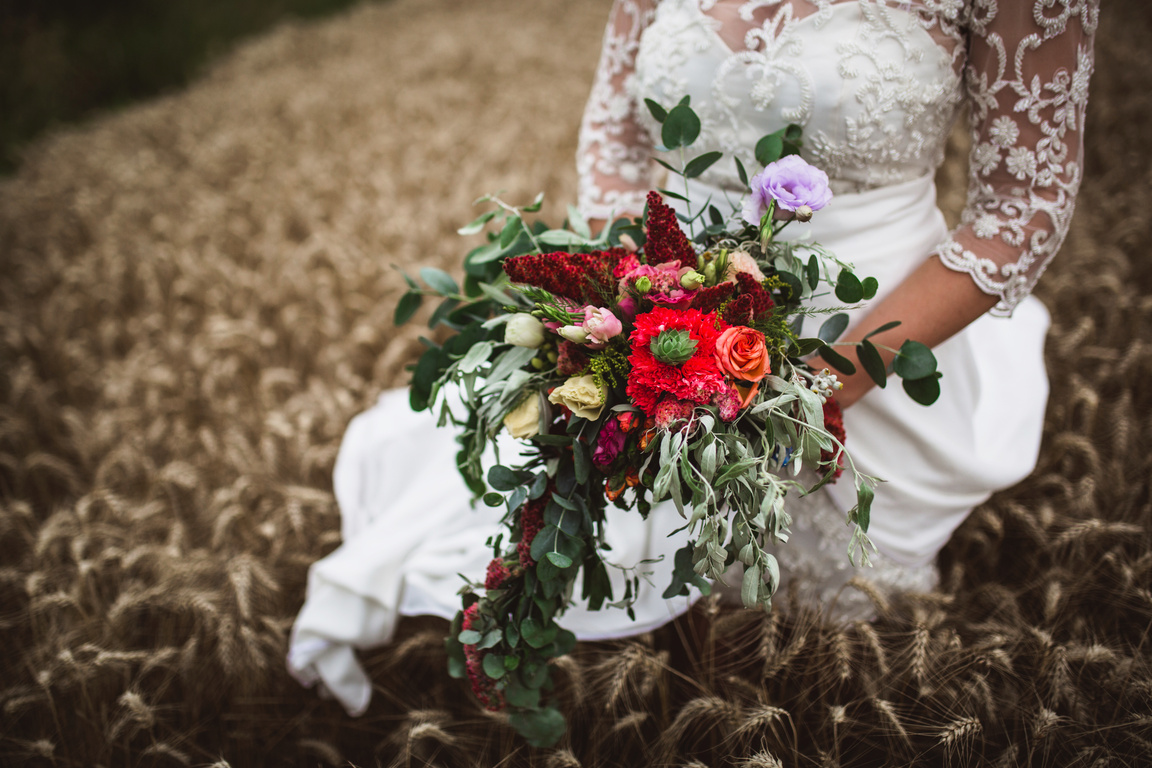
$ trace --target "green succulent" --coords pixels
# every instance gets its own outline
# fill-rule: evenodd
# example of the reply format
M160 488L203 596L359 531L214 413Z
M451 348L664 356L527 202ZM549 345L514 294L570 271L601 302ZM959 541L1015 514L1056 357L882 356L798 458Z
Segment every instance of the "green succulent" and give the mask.
M663 331L651 341L649 347L651 352L658 361L671 365L680 365L690 359L693 355L698 342L691 338L688 330L677 329Z

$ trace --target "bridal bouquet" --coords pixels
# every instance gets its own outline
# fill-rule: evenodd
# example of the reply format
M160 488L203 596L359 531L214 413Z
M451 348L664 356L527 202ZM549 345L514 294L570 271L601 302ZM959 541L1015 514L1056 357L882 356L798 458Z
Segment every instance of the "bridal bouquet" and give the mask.
M826 176L799 157L800 131L795 125L760 140L755 153L764 169L750 178L737 159L737 172L748 188L739 220L729 223L711 200L691 200L686 182L722 158L714 151L684 162L685 150L699 134L699 120L685 101L668 111L651 102L667 150L680 150L681 165L662 164L685 181L684 192L650 192L644 218L618 221L595 238L574 208L562 230L525 220L541 203L518 208L496 197L481 198L493 207L460 232L473 235L496 223L487 243L467 254L463 289L446 272L425 268L397 307L396 322L407 322L428 294L442 297L429 322L454 332L441 345L431 342L413 372L412 407L439 410L441 424L461 428L458 468L479 499L505 509L506 531L488 542L494 553L483 582L468 583L447 643L452 675L468 678L478 698L489 709L511 709L511 722L533 745L553 744L564 730L563 716L545 701L551 686L549 660L570 651L576 639L556 621L577 594L593 611L609 604L630 612L644 580L643 563L626 571L623 594L614 594L604 554L605 509L609 503L645 516L656 501L674 504L693 540L675 555L672 581L664 587L664 597L707 591L736 561L742 565L741 597L744 605L768 610L780 576L773 548L786 543L790 521L786 497L809 493L846 472L856 487L857 503L847 516L855 528L848 557L867 562L869 509L876 480L857 472L846 449L834 374L804 362L814 352L842 372L853 373L856 365L830 347L847 327L847 313L811 309L810 298L827 290L846 306L871 298L878 286L817 244L783 241L780 230L815 217L831 198ZM894 368L910 396L927 405L940 393L935 359L924 345L908 340L897 353ZM501 429L525 443L517 464L482 465L482 455ZM888 374L876 347L867 339L855 344L857 360L881 387ZM804 322L819 315L816 335L803 335ZM676 214L663 199L680 200L684 213ZM446 394L458 389L460 404Z

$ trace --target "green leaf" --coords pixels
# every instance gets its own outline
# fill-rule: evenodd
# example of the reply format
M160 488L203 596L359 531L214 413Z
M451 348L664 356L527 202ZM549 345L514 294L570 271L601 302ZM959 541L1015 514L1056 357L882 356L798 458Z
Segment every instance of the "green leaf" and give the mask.
M420 277L426 284L434 290L442 294L459 294L459 289L455 281L448 273L443 270L432 267L425 267L420 270Z
M901 321L895 320L884 324L865 335L864 338L868 339L876 335L892 329L901 325Z
M819 260L815 254L811 254L806 267L806 275L808 283L810 289L815 290L818 286L820 277Z
M571 566L573 562L571 558L557 551L546 553L546 559L552 563L556 567L562 570Z
M847 358L841 355L830 347L825 347L820 354L821 358L836 370L847 375L854 375L856 372L856 366Z
M504 633L505 641L510 648L514 648L518 645L520 638L520 631L516 624L510 623L505 626Z
M458 229L457 233L463 236L467 236L475 234L483 230L488 222L496 216L497 211L493 210L482 214L467 225Z
M658 189L657 191L664 196L683 201L687 202L688 198L681 194L665 189Z
M535 571L539 580L542 585L546 585L555 580L560 574L559 570L549 559L545 558L538 561Z
M780 271L775 275L789 287L790 295L788 300L799 300L803 293L803 284L799 277L789 272L784 271Z
M542 244L557 247L563 247L585 245L586 239L575 233L567 230L559 229L557 230L549 230L537 236L537 240Z
M529 745L539 748L554 746L563 735L566 729L566 725L563 715L555 708L549 707L541 709L529 709L513 714L510 718L510 723L515 730L523 736Z
M700 119L692 109L685 103L681 103L668 112L661 129L661 139L664 147L670 150L691 145L699 135L701 128Z
M560 534L560 530L557 526L551 525L547 525L540 530L532 541L531 548L531 557L538 562L542 560L547 553L556 549L556 538Z
M499 491L510 491L521 485L520 480L518 475L515 471L501 465L494 465L489 469L488 476L488 483L494 488Z
M491 492L484 494L483 501L487 507L495 507L499 506L504 502L504 498L500 493Z
M401 298L396 307L394 317L394 324L398 326L408 322L422 304L423 296L419 293L409 291L404 294Z
M793 356L800 357L805 357L827 346L824 341L818 338L804 338L798 339L795 343L795 351Z
M513 243L523 230L523 224L520 216L515 215L508 218L501 232L499 240L501 248L507 248Z
M870 508L875 495L874 491L870 486L865 483L861 483L857 489L857 500L856 523L866 533L870 522Z
M539 192L532 203L522 208L523 212L533 213L537 212L541 209L544 198L545 197L544 192Z
M695 178L699 176L708 168L722 157L724 153L717 151L705 153L695 158L688 163L684 171L684 176L688 178Z
M935 375L919 379L902 379L902 385L906 393L917 403L927 406L933 404L939 397L941 392L939 381L941 375L938 371Z
M663 123L667 117L668 113L661 105L649 98L645 98L644 101L653 118L659 123Z
M557 657L569 654L575 647L577 640L575 634L568 630L561 629L558 633L554 645Z
M434 328L439 324L459 305L459 301L454 298L444 298L433 312L429 319L428 324L428 328Z
M534 662L529 662L521 666L519 677L524 686L535 689L539 688L547 682L549 677L549 667L545 664Z
M538 708L540 697L540 692L538 688L529 688L525 686L514 676L508 676L505 688L505 698L510 706L524 708Z
M462 645L475 645L480 642L483 636L478 632L474 630L463 630L458 634L457 639Z
M489 678L496 679L501 679L507 672L504 665L504 656L490 653L484 656L482 664L484 672Z
M588 453L587 445L576 439L572 444L575 476L578 483L582 485L587 483L591 469L591 462Z
M870 300L876 295L879 285L878 281L873 277L867 277L862 281L863 297L866 300Z
M835 290L835 294L840 301L850 304L857 303L863 299L864 293L862 286L858 278L849 269L842 269L837 278L837 284Z
M933 376L937 371L937 362L930 348L920 342L907 339L900 348L899 352L894 361L894 371L904 379L915 380Z
M530 617L523 620L521 624L521 635L526 644L533 648L538 649L550 644L555 638L559 628L554 625L546 629L534 618ZM531 684L526 679L525 683Z
M780 158L783 151L783 137L780 131L763 137L757 143L755 150L755 156L757 160L761 165L766 166Z
M822 325L817 334L819 338L827 343L832 343L842 334L849 324L849 314L842 312L831 315Z
M879 388L886 388L887 378L887 372L883 360L875 346L869 340L862 340L857 348L857 356L865 370Z
M743 184L746 188L749 186L749 182L747 172L739 158L734 157L735 164L737 169L738 176Z

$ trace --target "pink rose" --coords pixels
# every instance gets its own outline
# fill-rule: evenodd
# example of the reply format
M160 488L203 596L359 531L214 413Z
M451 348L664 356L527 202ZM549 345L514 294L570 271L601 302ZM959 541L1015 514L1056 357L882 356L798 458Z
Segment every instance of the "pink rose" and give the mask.
M604 344L613 337L619 335L622 331L622 325L619 319L610 311L604 308L597 308L590 305L584 308L584 321L582 325L583 329L587 334L589 341L600 344Z

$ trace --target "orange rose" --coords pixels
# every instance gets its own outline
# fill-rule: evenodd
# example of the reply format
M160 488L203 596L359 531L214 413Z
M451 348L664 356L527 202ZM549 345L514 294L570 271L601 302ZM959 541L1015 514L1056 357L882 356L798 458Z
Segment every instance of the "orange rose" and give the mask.
M759 331L743 326L733 326L722 332L715 342L715 357L718 365L724 373L736 379L749 382L758 382L770 373L769 356L766 348L764 335Z
M758 390L759 383L770 371L769 357L762 332L743 326L734 326L725 330L717 339L715 347L715 358L719 367L724 373L741 382L750 382L751 386L739 382L736 387L742 407L748 407Z

